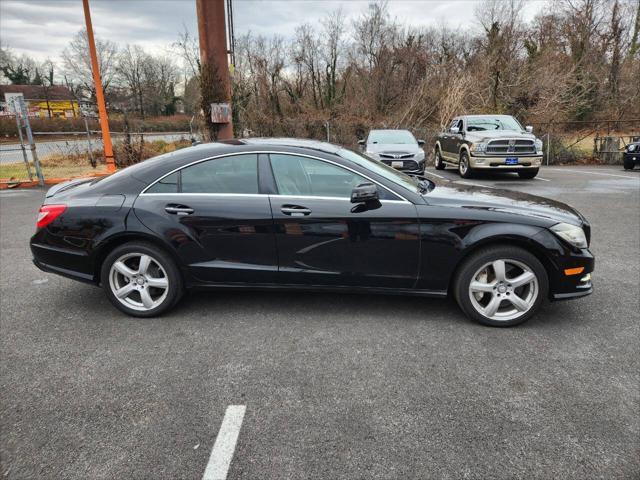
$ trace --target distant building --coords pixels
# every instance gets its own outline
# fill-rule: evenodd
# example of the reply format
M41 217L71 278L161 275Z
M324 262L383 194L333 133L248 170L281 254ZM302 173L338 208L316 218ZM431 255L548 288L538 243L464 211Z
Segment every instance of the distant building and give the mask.
M29 116L45 118L49 117L66 118L72 118L80 115L80 108L68 87L57 85L47 87L40 85L0 85L0 116L13 115L12 102L14 97L23 97L26 104Z

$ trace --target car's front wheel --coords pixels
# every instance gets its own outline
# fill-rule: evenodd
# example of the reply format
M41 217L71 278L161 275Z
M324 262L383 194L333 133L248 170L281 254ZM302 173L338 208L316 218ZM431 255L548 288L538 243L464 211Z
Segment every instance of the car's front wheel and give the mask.
M535 168L537 169L532 169L522 170L518 172L519 177L523 179L532 179L538 175L539 169Z
M459 305L467 316L485 325L504 327L521 324L533 316L540 307L547 295L548 287L548 278L543 265L534 255L518 247L496 246L480 250L467 259L458 271L454 287L454 294Z
M168 254L153 244L142 242L132 242L117 247L108 255L103 263L101 273L101 283L110 301L119 309L129 315L139 317L152 317L162 314L174 305L181 298L183 291L182 278L175 263Z
M463 178L470 178L472 175L472 169L469 162L469 156L467 152L462 152L460 155L459 164L458 168L460 176Z

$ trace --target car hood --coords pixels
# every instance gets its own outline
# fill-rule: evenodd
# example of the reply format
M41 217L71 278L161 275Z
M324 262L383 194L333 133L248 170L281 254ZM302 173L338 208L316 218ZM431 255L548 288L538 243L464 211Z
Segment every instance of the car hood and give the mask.
M525 132L512 131L504 130L494 130L492 131L473 131L465 133L465 138L474 140L475 141L485 141L506 138L515 138L532 140L536 139L535 135Z
M412 153L414 154L422 151L422 147L417 144L369 144L365 147L367 151L373 153L389 152L398 153Z
M498 189L477 187L450 182L448 183L438 183L434 189L424 196L428 204L490 211L498 213L514 214L539 219L541 223L547 226L562 222L569 223L581 227L586 221L579 212L567 204L546 198L514 191Z

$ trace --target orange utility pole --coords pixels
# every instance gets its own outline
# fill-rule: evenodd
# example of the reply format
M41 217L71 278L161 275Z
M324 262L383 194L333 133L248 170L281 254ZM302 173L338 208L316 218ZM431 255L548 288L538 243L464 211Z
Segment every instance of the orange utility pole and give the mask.
M102 86L92 25L88 0L83 0L83 4L91 62L92 70L96 93L96 99L98 106L99 116L103 140L104 150L108 172L112 172L116 171L106 108Z
M219 140L233 139L233 128L230 111L231 101L231 84L229 71L226 26L225 4L224 0L196 0L198 23L200 55L203 69L213 65L213 70L217 72L217 79L220 83L220 90L224 92L225 98L218 101L225 102L229 105L228 121L219 124L218 135Z

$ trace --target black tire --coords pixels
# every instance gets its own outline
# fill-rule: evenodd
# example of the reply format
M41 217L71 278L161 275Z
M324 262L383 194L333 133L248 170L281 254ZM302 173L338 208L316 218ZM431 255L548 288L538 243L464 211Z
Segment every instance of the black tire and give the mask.
M469 163L469 156L467 151L461 152L459 161L458 168L459 175L463 178L471 178L473 175L473 171Z
M458 268L453 286L455 299L462 310L468 317L484 325L498 327L508 327L522 324L536 314L548 295L548 277L545 268L535 256L522 248L503 245L497 245L484 248L474 253ZM470 285L474 275L486 264L500 259L517 261L525 265L535 274L537 282L537 294L531 307L519 317L511 320L495 320L480 313L473 304L470 295ZM507 301L506 297L501 302Z
M436 170L444 170L446 167L445 163L443 162L440 150L437 146L434 153L434 166Z
M624 158L626 159L623 160L623 166L625 170L631 170L634 168L635 164L635 163L633 160Z
M537 169L530 169L519 171L518 172L519 177L523 179L532 179L537 176L538 172L539 174L539 169L535 168Z
M113 305L121 311L131 316L143 318L147 318L161 315L178 303L184 293L183 280L177 265L167 252L150 243L139 241L134 241L117 247L107 255L102 265L101 272L101 284L107 296ZM110 277L113 264L124 256L129 255L136 256L134 254L147 255L158 265L163 269L168 285L164 299L156 306L147 310L138 310L129 307L119 300L114 293Z

